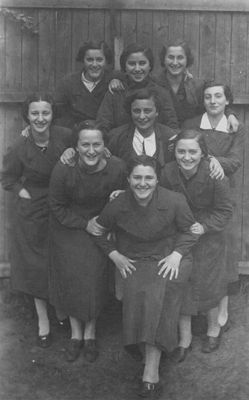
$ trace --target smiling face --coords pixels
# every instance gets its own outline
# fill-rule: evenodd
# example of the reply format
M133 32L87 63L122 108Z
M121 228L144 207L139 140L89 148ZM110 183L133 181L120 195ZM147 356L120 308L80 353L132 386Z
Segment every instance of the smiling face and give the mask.
M104 143L103 139L102 134L99 130L84 129L79 132L78 144L76 148L79 154L79 158L81 163L88 167L88 168L96 169L103 158L104 152Z
M203 156L203 154L199 144L197 140L195 139L181 139L176 143L175 154L176 160L181 169L185 174L190 176L196 173L199 164Z
M84 62L83 62L85 77L90 81L96 81L100 79L101 79L102 75L103 75L106 64L106 59L101 49L91 49L86 51L84 58Z
M148 75L151 69L149 60L148 59L142 52L139 52L135 53L131 53L128 57L126 61L125 67L126 73L131 80L138 83L143 81Z
M215 86L205 89L204 94L204 105L208 115L209 115L213 117L218 117L223 115L225 111L225 107L229 104L229 101L227 100L225 95L223 86Z
M135 198L140 205L147 205L151 199L156 188L157 184L157 177L156 173L151 166L137 165L132 171L128 179L129 184Z
M170 46L167 51L167 52L165 56L165 67L168 73L172 76L179 76L184 74L186 69L187 63L187 58L184 49L180 46Z
M27 116L30 123L31 129L33 133L39 134L43 134L47 133L51 124L53 116L51 104L46 101L37 101L29 103L28 114Z
M156 108L154 99L152 98L148 98L150 99L136 99L131 105L131 116L134 123L140 133L145 137L149 136L154 131L154 127L155 121L158 115L158 112Z

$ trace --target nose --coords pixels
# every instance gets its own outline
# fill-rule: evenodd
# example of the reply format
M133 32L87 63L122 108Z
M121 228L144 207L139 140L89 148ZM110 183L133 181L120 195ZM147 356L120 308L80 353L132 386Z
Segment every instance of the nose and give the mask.
M38 121L42 121L43 119L43 115L42 114L38 114L38 118L37 116Z
M177 63L177 59L178 58L174 57L173 62L174 65L178 64Z
M191 157L190 153L186 152L184 155L184 159L187 160L189 160Z
M146 182L145 177L142 177L140 180L140 186L142 186L142 187L146 185Z
M139 119L144 119L145 118L145 114L143 110L141 110L139 115Z
M93 59L92 65L95 66L97 65L97 60L95 59Z
M215 96L213 95L212 95L210 100L212 104L216 102Z
M95 151L93 145L90 145L88 151L88 153L93 154Z
M136 63L134 69L136 70L134 71L139 71L140 70L140 66L139 63Z

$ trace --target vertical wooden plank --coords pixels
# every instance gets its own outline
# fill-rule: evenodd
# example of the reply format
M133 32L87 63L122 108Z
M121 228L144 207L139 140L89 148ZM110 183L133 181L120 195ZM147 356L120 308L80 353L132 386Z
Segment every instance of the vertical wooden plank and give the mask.
M55 83L55 56L56 52L55 41L56 34L55 29L56 26L55 21L55 11L52 9L47 10L42 8L39 12L39 88L45 90L54 91Z
M194 77L198 77L199 65L199 42L200 38L199 31L200 26L199 25L199 13L197 12L186 12L184 16L184 38L188 43L193 53L194 57L194 63L190 70Z
M82 64L78 62L76 62L76 58L80 47L88 40L88 31L89 19L88 10L86 9L82 10L78 9L80 10L73 10L72 13L72 70L74 71L83 69L82 68Z
M72 50L71 42L72 44L71 19L71 12L69 8L65 10L60 10L56 11L56 45L55 43L56 49L56 63L55 78L56 86L63 77L71 71L72 59L72 53L71 48Z
M153 25L152 12L150 11L138 11L137 14L137 41L138 43L148 47L152 48L152 37Z
M240 13L234 13L232 19L232 38L231 73L231 83L235 97L240 96L246 94L246 79L248 66L247 65L247 26L248 16L244 14Z
M5 261L5 257L6 253L5 251L6 235L7 235L6 230L5 223L6 225L6 211L5 198L5 194L1 186L0 188L0 262ZM3 157L5 149L4 144L4 140L6 132L5 131L5 109L3 105L0 105L0 165L2 165Z
M123 11L122 9L121 16L121 34L124 40L124 46L127 46L128 44L135 43L137 39L137 35L136 31L137 27L136 18L136 12L134 11Z
M170 12L169 13L169 38L170 42L172 40L183 39L184 37L184 13L182 12L172 11Z
M156 76L161 72L162 68L161 64L160 66L159 54L163 46L163 45L167 45L169 38L169 25L168 12L162 11L154 11L153 14L153 38L152 47L155 59L155 63L153 73Z
M4 16L0 15L0 88L4 88L5 87L6 67L6 61L5 63L6 57L6 53L5 42L6 38L5 25L5 20Z
M199 76L205 79L214 79L215 55L215 26L216 28L215 14L210 12L208 13L200 13L200 53Z
M17 91L21 89L21 77L22 79L21 73L22 69L21 68L21 52L22 32L19 24L15 21L13 21L6 17L6 68L6 89ZM22 12L18 9L15 9L16 12Z
M216 41L215 64L215 79L222 82L225 82L230 85L231 71L230 56L231 58L231 48L232 26L232 21L231 14L227 13L217 13L216 18Z
M33 34L25 29L22 36L22 90L37 90L38 86L38 35ZM27 9L29 10L24 9L25 15L32 17L36 26L38 26L38 10Z
M100 41L104 39L105 30L104 11L102 10L89 10L89 39L95 41Z
M243 187L242 220L242 261L246 261L249 262L249 173L248 175L249 167L249 111L247 106L246 108L245 115L245 119L246 133L244 150L243 181Z

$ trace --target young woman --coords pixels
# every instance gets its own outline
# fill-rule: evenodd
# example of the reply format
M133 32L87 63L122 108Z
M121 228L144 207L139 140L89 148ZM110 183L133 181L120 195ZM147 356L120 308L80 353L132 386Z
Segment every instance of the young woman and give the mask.
M11 249L10 253L11 271L11 281L13 289L33 296L38 319L38 336L37 341L39 346L46 347L51 344L50 326L47 313L48 285L48 266L49 262L48 247L48 220L49 214L47 197L50 176L53 168L62 153L71 143L71 131L65 128L59 127L52 124L54 103L50 95L43 93L37 93L28 97L23 105L23 119L29 124L28 137L20 136L8 151L4 158L2 176L2 185L5 190L9 190L13 192L15 206L13 210L14 218L11 233Z
M116 189L122 189L126 180L126 175L124 163L115 157L106 158L104 154L104 147L103 134L94 121L86 121L78 125L74 133L75 145L77 156L74 166L63 165L59 161L53 172L50 184L50 207L51 211L50 232L51 265L50 278L50 302L70 317L71 329L71 338L68 345L66 355L68 361L74 361L80 354L81 348L84 344L84 357L91 362L95 361L98 356L98 352L96 340L96 319L106 303L108 290L107 282L106 258L97 247L89 234L95 232L93 217L98 215L108 201L110 193ZM84 321L84 332L81 326Z
M190 226L195 222L183 196L157 186L156 161L150 157L142 155L134 158L128 166L128 178L129 188L106 206L97 219L97 223L108 231L115 231L117 242L108 241L106 234L101 237L96 238L97 242L114 263L120 273L119 277L123 284L123 323L124 343L127 350L137 356L139 352L138 344L143 344L145 355L145 363L142 381L138 394L146 398L159 398L163 390L159 381L159 365L162 349L170 351L175 348L177 341L177 324L184 291L186 287L192 264L189 252L198 239L198 235L190 232Z
M227 291L228 277L225 256L225 237L224 230L232 215L232 206L230 198L229 184L227 178L221 179L213 179L210 175L209 161L205 160L208 154L203 134L195 130L187 130L181 132L176 140L175 149L175 156L176 160L168 164L162 171L160 183L167 188L184 194L194 215L195 222L191 227L191 232L201 235L199 242L193 249L194 266L190 281L192 286L191 296L186 298L183 304L179 325L180 329L180 340L178 348L174 352L173 358L179 362L184 361L191 344L191 316L199 312L206 312L208 316L208 330L201 350L206 353L213 351L219 347L222 330L218 318L218 306Z

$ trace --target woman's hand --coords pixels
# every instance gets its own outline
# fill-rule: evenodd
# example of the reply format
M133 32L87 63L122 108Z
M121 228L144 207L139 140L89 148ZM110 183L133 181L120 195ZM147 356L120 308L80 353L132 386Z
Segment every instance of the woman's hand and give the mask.
M67 148L63 153L60 158L60 160L63 164L71 166L74 166L75 164L75 159L74 159L76 152L73 148Z
M107 147L104 147L104 154L107 159L109 159L111 156L112 155L110 151Z
M213 179L218 179L222 180L224 177L225 176L224 171L219 161L214 157L210 157L209 170L210 168L210 177Z
M105 228L96 222L96 220L98 216L94 216L90 221L89 219L86 229L87 232L95 236L100 236L105 232Z
M112 79L109 84L108 88L110 93L113 94L114 92L123 91L124 89L124 87L122 83L119 79Z
M31 197L28 191L24 188L23 188L19 191L18 195L20 198L27 199L31 199Z
M190 227L190 231L195 234L202 235L205 233L203 225L198 222L195 223Z
M236 133L238 130L239 127L239 123L238 119L234 116L236 115L230 114L227 119L228 120L227 124L227 128L229 132Z
M116 190L112 192L109 197L109 201L112 201L116 198L122 193L125 191L123 190Z
M116 250L115 250L110 253L109 252L109 257L114 263L119 270L123 278L127 278L128 274L130 274L131 275L133 271L136 271L136 267L131 263L135 261L123 255Z
M159 261L158 266L161 267L158 273L158 275L162 275L163 278L166 278L168 274L170 274L169 279L170 280L171 280L178 277L179 269L180 262L182 258L181 254L175 251L174 250L171 254Z
M26 138L30 136L30 126L29 125L25 127L21 132L21 136L26 137Z

